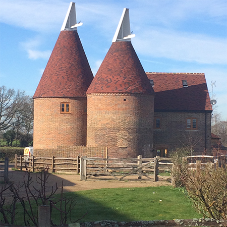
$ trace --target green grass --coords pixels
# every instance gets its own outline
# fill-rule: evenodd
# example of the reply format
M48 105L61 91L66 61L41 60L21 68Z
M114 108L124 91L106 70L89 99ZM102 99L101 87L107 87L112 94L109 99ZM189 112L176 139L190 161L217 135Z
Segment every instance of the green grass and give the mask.
M188 219L203 217L195 211L191 202L183 192L182 190L168 186L163 186L161 187L131 188L103 189L76 192L67 194L75 198L77 202L77 208L73 212L74 218L81 218L86 213L85 217L80 222L88 221L109 220L121 221L156 220Z
M69 223L77 220L81 218L80 222L90 221L111 220L119 221L160 220L185 219L200 218L203 217L195 211L190 201L181 189L170 187L172 186L163 186L159 187L131 188L100 189L67 193L65 193L65 196L76 200L76 205L74 209L72 209L72 219ZM53 215L56 225L60 216L55 210ZM17 218L17 224L22 225L24 220ZM22 219L23 216L21 208L18 214Z
M159 172L159 175L162 176L171 176L171 172L169 171L165 171L163 172Z

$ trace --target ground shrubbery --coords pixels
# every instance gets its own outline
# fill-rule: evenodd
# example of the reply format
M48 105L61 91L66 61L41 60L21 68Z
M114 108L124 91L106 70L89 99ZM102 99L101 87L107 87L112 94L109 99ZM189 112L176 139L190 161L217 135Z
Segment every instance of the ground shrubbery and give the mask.
M184 187L186 190L188 195L192 200L194 204L196 209L205 217L213 218L218 220L227 218L227 168L224 166L219 167L213 163L208 163L205 165L200 165L195 169L190 169L185 158L183 158L184 150L178 150L174 156L173 161L174 165L172 174L174 181L176 187Z
M0 160L4 160L6 157L10 160L8 161L13 161L15 158L15 154L19 155L23 155L24 149L25 148L15 147L0 147Z

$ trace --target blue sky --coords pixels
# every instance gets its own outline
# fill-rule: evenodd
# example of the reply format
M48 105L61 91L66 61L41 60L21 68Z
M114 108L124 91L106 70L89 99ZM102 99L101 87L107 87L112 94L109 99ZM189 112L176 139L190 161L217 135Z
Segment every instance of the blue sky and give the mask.
M213 98L218 100L214 110L221 114L223 120L227 120L227 0L222 0L118 0L76 0L77 21L83 22L83 26L77 29L92 70L95 75L110 46L124 7L129 8L130 14L131 29L136 36L132 39L132 43L146 72L201 72L205 73L210 95L212 96L211 82L215 82L213 89ZM27 94L32 96L35 91L60 32L61 27L68 9L70 1L64 0L0 0L0 86L4 85L8 88L24 90Z

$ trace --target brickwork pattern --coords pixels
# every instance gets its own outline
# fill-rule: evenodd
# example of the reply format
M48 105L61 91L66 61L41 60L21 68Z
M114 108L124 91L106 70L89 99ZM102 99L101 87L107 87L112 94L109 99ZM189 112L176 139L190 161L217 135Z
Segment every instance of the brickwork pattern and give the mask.
M99 147L81 146L60 146L54 149L34 149L34 156L39 157L53 157L51 156L62 158L62 157L67 158L75 158L78 156L83 157L81 156L94 157L106 158L108 151L106 147Z
M160 125L161 125L160 129L154 129L154 148L157 149L164 148L171 152L175 150L176 148L180 148L184 146L193 146L193 154L201 154L205 152L205 148L208 155L211 151L211 113L209 112L204 113L204 112L199 113L193 112L154 112L154 119L159 117L161 122ZM186 118L193 118L197 119L197 124L198 128L195 130L186 130Z
M108 153L109 157L136 157L140 154L144 156L144 157L149 156L153 143L153 107L154 97L151 95L130 94L132 95L120 94L90 94L88 97L88 104L87 111L88 111L87 122L88 127L87 134L87 145L92 146L108 146Z
M38 98L34 100L34 149L41 149L56 148L59 146L79 146L86 145L87 117L87 102L86 98ZM60 113L60 102L66 102L70 103L71 109L71 113Z

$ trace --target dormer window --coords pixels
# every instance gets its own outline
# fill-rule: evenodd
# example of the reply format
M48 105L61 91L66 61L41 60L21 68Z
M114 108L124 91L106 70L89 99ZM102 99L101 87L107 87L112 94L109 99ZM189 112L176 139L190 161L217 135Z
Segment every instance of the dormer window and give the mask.
M183 87L188 87L188 85L187 80L182 80L182 83Z
M153 88L154 86L154 81L152 80L150 80L150 83Z

